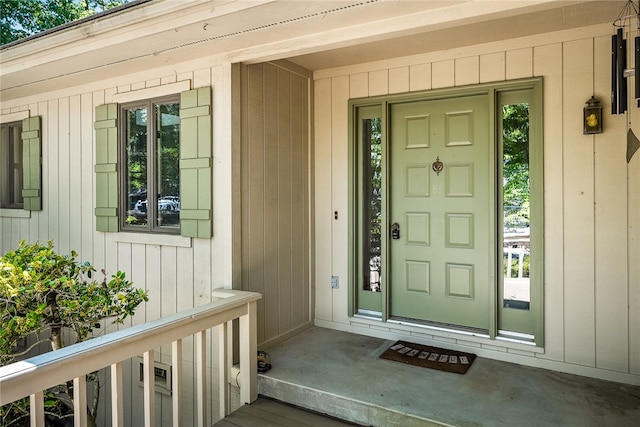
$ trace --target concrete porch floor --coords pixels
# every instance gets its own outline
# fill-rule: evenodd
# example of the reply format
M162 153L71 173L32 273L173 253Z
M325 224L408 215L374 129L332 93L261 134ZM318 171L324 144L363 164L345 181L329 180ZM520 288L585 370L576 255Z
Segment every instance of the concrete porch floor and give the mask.
M635 427L640 425L640 387L582 377L481 358L477 358L465 376L380 359L379 355L394 341L314 327L274 347L265 349L271 356L272 370L259 376L259 394L275 399L363 425L402 427L440 425L465 426L598 426Z

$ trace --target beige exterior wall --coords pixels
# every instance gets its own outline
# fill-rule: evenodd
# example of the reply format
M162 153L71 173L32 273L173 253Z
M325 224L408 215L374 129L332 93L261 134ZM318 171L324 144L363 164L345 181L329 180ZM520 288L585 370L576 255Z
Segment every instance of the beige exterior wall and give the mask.
M628 166L625 159L627 120L636 133L640 133L640 114L633 104L629 115L611 116L609 106L611 25L592 27L453 50L314 72L315 98L315 234L317 238L315 261L316 301L316 325L388 338L407 338L435 343L439 341L487 357L567 372L632 383L640 385L640 247L640 155L636 154ZM522 345L348 317L348 227L348 99L354 98L534 77L544 77L545 270L544 289L545 344L543 349ZM582 107L593 93L605 106L605 133L598 135L582 135ZM331 275L338 275L342 280L338 289L331 289Z
M258 308L258 343L278 341L312 324L312 299L310 279L310 194L309 161L311 73L285 62L258 64L239 68L229 64L209 66L222 63L216 58L208 58L167 69L156 69L118 77L62 92L45 93L31 99L3 103L0 118L1 123L38 115L42 116L43 130L42 145L43 211L0 210L0 254L14 249L20 240L44 242L51 239L60 253L78 252L80 261L89 261L99 270L103 268L109 273L124 271L134 284L149 291L149 302L140 306L121 328L143 323L210 302L213 289L233 287L260 292L263 296ZM125 102L172 94L203 86L213 86L213 236L211 240L141 233L105 233L95 231L94 121L95 107L108 102ZM123 363L124 377L132 380L125 385L126 425L142 425L142 390L136 379L137 364ZM184 425L193 425L195 385L187 384L184 390ZM163 424L171 425L171 397L158 394L157 417ZM184 376L189 382L193 366L193 339L184 339ZM207 382L211 402L217 402L217 360L209 360L211 377ZM170 365L170 347L155 350L156 360ZM104 401L100 406L102 416L109 420L109 405ZM207 339L212 350L218 344L215 330ZM209 419L216 419L217 408L212 406ZM243 95L231 92L243 83ZM117 326L105 325L108 333ZM246 70L251 70L253 78L249 79Z
M311 73L284 61L265 63L242 66L242 87L241 154L241 210L242 270L241 289L262 293L257 309L258 343L265 346L282 340L311 325L310 250L309 179L310 99Z
M51 238L60 254L76 250L81 261L89 261L99 270L103 268L110 274L122 269L136 286L149 290L149 302L140 306L133 317L128 319L121 328L149 321L210 302L213 288L231 288L233 271L232 248L232 175L231 112L231 65L209 67L203 62L183 64L177 68L149 70L59 92L41 94L37 98L3 103L0 120L18 115L27 110L31 116L42 115L42 135L43 211L32 211L28 218L23 211L3 210L0 214L0 253L16 248L20 240L45 242ZM174 93L208 85L213 87L213 236L210 240L170 236L154 236L143 233L104 233L95 231L95 181L93 169L95 136L93 127L95 107L108 102L123 102ZM125 386L125 424L142 426L142 389L135 379L138 375L132 363L125 363L123 377L131 379ZM192 425L195 405L193 384L184 384L185 425ZM162 419L163 425L171 425L171 396L158 395L157 419ZM190 378L193 371L193 338L184 341L184 378ZM211 378L206 382L211 402L217 402L217 361L208 360ZM170 347L156 350L156 360L170 364ZM217 336L215 332L207 337L211 350L217 347ZM109 417L109 406L104 402L100 406L103 416ZM209 419L216 419L219 410L212 406ZM114 330L115 326L106 325L106 331Z

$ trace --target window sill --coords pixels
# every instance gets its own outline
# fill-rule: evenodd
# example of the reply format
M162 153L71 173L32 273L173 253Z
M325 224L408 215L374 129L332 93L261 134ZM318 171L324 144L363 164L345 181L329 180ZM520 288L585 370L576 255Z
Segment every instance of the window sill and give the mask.
M121 243L129 243L142 244L166 246L182 247L189 248L192 246L192 239L189 237L185 237L177 235L170 235L124 232L117 233L105 233L116 242Z
M30 218L31 216L31 211L27 211L22 209L10 209L0 208L0 217L7 218Z

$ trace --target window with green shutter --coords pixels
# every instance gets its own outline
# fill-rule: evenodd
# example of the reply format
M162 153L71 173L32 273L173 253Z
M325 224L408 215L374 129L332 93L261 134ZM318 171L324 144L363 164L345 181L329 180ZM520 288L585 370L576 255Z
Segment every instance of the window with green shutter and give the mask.
M8 123L0 125L0 207L29 210L42 210L41 193L41 118L37 116L24 119L19 122Z
M97 230L111 232L119 230L170 234L206 238L211 236L211 88L201 88L183 93L179 96L171 96L137 101L119 105L109 104L96 107L96 208Z

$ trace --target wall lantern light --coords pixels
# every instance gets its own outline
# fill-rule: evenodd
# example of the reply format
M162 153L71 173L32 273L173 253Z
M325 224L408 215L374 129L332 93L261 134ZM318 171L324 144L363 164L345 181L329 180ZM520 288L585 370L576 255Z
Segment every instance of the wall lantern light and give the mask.
M602 121L602 106L598 100L593 96L586 102L583 111L583 134L597 134L603 132Z

